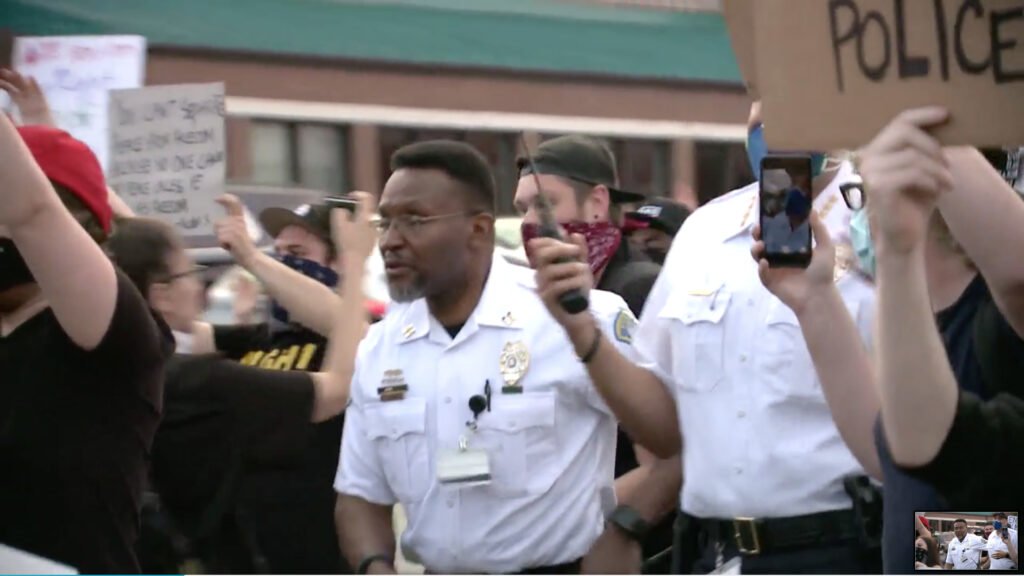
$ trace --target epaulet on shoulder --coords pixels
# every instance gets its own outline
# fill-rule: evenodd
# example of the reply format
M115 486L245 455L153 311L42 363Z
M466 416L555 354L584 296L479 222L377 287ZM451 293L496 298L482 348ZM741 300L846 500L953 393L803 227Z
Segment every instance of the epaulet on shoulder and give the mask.
M399 314L387 314L384 318L377 322L370 324L361 343L367 346L373 346L379 342L386 331L388 326L396 321L395 319Z
M615 293L603 290L595 289L590 291L590 299L593 312L603 317L608 317L613 316L621 310L628 310L628 306L623 298Z
M741 198L747 198L750 192L757 192L759 186L759 182L754 182L748 185L732 191L715 198L705 204L704 207L717 206L726 204Z
M515 265L509 265L510 275L511 275L517 284L518 284L529 289L536 289L536 274L534 270L528 267Z

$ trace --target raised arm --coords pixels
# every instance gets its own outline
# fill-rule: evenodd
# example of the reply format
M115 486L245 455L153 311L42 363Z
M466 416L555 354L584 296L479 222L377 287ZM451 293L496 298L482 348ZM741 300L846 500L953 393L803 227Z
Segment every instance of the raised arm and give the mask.
M954 237L977 267L989 288L998 307L1018 335L1024 336L1024 261L1019 256L1019 251L1006 248L1024 246L1024 202L1018 194L989 163L978 150L969 147L947 148L945 152L953 178L953 187L938 199L938 208Z
M765 249L758 226L754 231L755 243L751 251L759 267L759 275L766 288L793 310L798 320L831 413L842 438L857 460L872 477L882 480L882 474L874 439L874 425L879 413L880 402L872 365L859 331L833 281L835 253L828 230L813 211L810 220L816 244L811 264L806 270L787 268L770 268L763 256Z
M62 328L71 340L84 349L91 350L98 345L109 328L117 297L117 284L113 266L101 249L63 206L52 186L37 164L12 123L5 115L0 115L0 155L4 166L0 173L0 225L14 242L41 289Z
M944 109L925 108L904 112L868 146L873 153L862 160L860 169L867 191L873 238L877 253L878 334L876 356L882 404L881 409L886 435L894 460L903 466L920 466L934 459L950 431L957 406L958 386L950 367L946 351L935 325L925 273L925 237L939 195L952 187L952 177L940 145L926 130L948 118ZM912 418L919 414L927 414L928 418Z
M531 251L536 255L538 291L549 311L565 329L579 358L590 356L586 365L589 375L597 390L631 438L661 458L670 458L680 452L681 439L674 400L667 387L655 373L632 362L605 338L592 314L587 312L571 315L563 310L558 301L559 296L572 289L578 289L587 294L593 285L593 278L589 266L580 259L586 253L585 242L579 235L573 235L572 244L549 238L538 238L531 240ZM667 289L660 280L656 284L648 304L649 309Z
M324 310L337 310L339 306L337 294L329 287L292 269L257 249L247 232L242 204L234 195L226 195L217 200L227 211L226 217L216 223L217 236L222 245L229 250L239 264L259 279L270 296L279 302L289 313L291 319L320 334L329 336L335 321L331 314L325 314Z
M19 109L22 125L39 125L53 127L58 127L44 94L34 78L23 75L13 69L0 69L0 90L6 91L10 96L12 101Z
M364 193L353 193L360 205L354 216L343 210L334 210L332 214L332 228L335 242L339 250L344 246L346 250L345 273L339 290L341 295L340 302L335 301L334 327L331 331L325 362L326 371L314 375L316 398L312 419L317 422L329 419L342 411L348 401L357 349L367 327L365 306L362 286L366 260L377 246L376 228L368 220L375 211L375 202L371 195Z
M131 218L137 216L134 212L112 189L108 187L108 202L110 203L113 213L120 218Z

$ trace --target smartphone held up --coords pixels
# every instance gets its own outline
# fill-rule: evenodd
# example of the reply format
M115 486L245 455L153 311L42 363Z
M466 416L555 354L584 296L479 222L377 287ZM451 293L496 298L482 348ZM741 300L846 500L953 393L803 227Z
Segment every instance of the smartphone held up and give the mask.
M771 267L789 267L806 268L810 263L812 256L812 234L810 224L810 216L812 208L812 161L809 155L769 155L762 160L759 197L761 238L765 246L764 257Z
M327 207L331 209L344 209L354 214L358 207L358 202L354 199L346 197L329 196L324 198L324 202Z

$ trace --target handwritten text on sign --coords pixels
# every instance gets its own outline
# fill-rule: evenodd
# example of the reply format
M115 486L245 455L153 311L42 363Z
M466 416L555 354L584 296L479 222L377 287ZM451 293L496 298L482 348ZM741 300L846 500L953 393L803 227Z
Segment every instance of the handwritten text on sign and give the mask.
M942 105L951 111L952 122L935 132L944 143L988 146L1024 144L1024 115L1019 112L1024 98L1024 0L760 0L755 3L757 71L769 144L776 148L829 150L865 145L890 119L904 109L926 105Z
M159 218L175 225L183 235L212 235L212 220L218 213L214 199L223 193L225 176L225 117L223 84L206 84L161 86L111 92L110 101L110 162L108 181L117 194L140 216Z
M146 47L145 38L138 36L70 36L66 37L20 37L15 40L13 64L18 71L35 79L46 96L55 120L59 126L87 144L97 156L103 167L107 169L108 90L134 88L142 86L145 64Z

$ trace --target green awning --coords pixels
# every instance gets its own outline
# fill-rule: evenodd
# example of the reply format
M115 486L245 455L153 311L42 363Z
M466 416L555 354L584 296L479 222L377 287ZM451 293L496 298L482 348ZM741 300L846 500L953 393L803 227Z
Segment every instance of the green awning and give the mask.
M22 35L141 34L152 46L187 47L286 55L352 59L396 63L558 73L583 73L620 77L739 84L741 80L721 14L620 8L543 0L424 0L420 1L290 0L6 0L3 25Z

